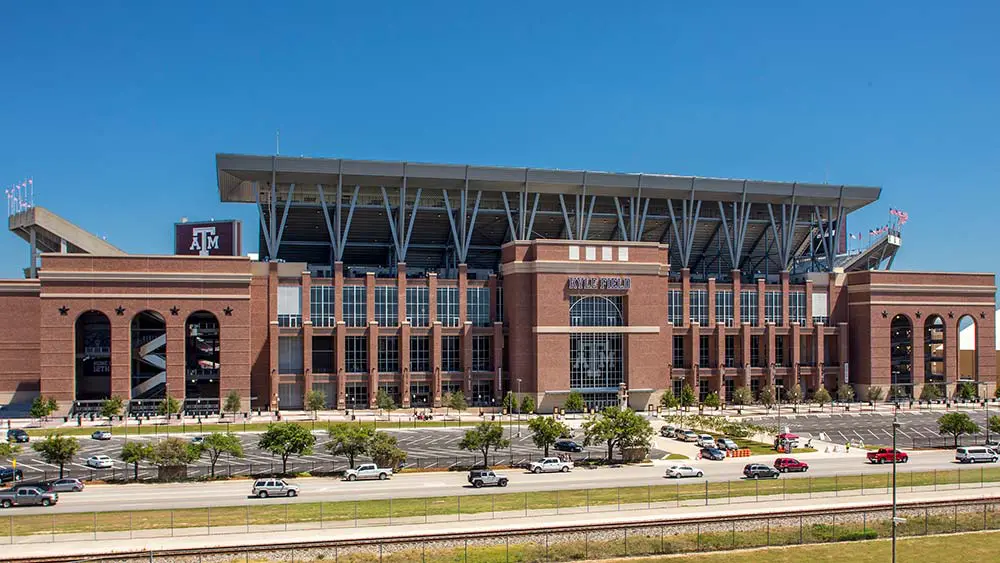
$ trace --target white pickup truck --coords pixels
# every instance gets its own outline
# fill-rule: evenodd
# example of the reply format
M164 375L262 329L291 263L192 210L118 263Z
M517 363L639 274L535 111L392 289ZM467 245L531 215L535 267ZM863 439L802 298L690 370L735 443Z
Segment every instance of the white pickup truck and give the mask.
M345 480L352 481L368 479L373 479L384 480L392 476L393 472L392 468L380 468L374 464L363 464L354 469L350 469L345 472Z
M529 469L531 472L536 474L546 472L567 472L573 469L574 465L572 461L567 462L554 457L544 458L530 464Z

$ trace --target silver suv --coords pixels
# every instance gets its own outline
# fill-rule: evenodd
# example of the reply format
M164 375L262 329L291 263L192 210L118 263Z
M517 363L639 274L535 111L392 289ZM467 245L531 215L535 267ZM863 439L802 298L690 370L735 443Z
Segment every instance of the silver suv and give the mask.
M266 498L270 496L277 496L296 497L299 491L299 486L287 483L283 480L279 479L259 479L253 484L252 495L261 498Z

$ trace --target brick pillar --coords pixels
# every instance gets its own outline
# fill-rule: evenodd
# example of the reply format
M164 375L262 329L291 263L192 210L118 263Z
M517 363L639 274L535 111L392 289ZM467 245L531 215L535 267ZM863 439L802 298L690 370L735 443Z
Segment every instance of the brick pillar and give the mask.
M790 322L789 315L789 294L790 286L789 279L790 275L788 270L782 270L780 273L781 295L781 304L782 326L789 326Z
M471 321L463 321L461 327L460 336L461 358L463 376L462 383L463 394L469 399L471 397L472 363L472 325ZM465 306L462 306L463 311Z
M666 385L665 389L672 389L673 369L675 367L673 364L673 325L663 320L663 325L662 329L665 338L664 343L665 356L667 360L666 381Z
M766 287L764 279L759 279L757 283L758 317L758 327L763 327L765 324L765 303Z
M166 317L167 322L166 331L167 338L166 353L166 369L167 373L166 390L167 395L183 402L186 394L186 357L186 319L189 312L185 310L179 315ZM249 399L245 397L247 408L249 409ZM221 396L224 401L225 394ZM220 383L220 395L222 387Z
M688 268L681 268L681 275L682 301L682 327L690 324L690 271ZM695 362L689 362L689 364L693 364Z
M437 294L438 278L437 273L433 272L427 274L428 292L428 304L429 322L432 324L437 321Z
M458 265L458 275L457 282L459 297L459 327L463 326L467 318L467 289L468 285L467 272L467 265L463 263Z
M405 320L407 316L406 311L406 289L407 285L406 270L407 270L405 262L399 262L397 265L397 301L398 317L400 321Z
M493 354L493 365L495 374L494 387L494 399L497 405L501 405L503 397L502 385L503 356L504 352L503 327L502 323L497 321L493 323L493 344L492 348Z
M708 322L707 327L714 327L716 322L715 315L716 291L716 281L714 277L708 279L707 285L708 317Z
M399 362L401 378L400 386L401 404L401 408L409 408L411 404L411 397L410 390L411 386L410 379L411 374L410 367L410 346L411 326L409 322L405 320L401 322L399 333Z
M442 325L440 321L433 321L431 328L431 340L430 344L431 348L432 374L433 373L431 384L432 405L436 407L441 406L442 372ZM434 307L430 310L434 315Z
M489 313L490 322L496 322L498 319L497 313L498 295L498 282L496 274L490 274L488 281L490 315Z
M795 374L795 381L799 382L799 370L798 365L802 362L801 335L801 328L797 325L793 325L785 339L789 341L786 346L789 350L791 354L791 360ZM806 387L809 388L813 386L813 376L806 381ZM803 389L804 395L808 389Z
M725 366L725 346L726 342L725 333L725 322L717 322L715 333L715 352L716 374L714 385L715 389L719 394L721 399L723 398Z
M368 374L369 372L368 386L369 404L370 408L375 408L379 382L378 361L378 355L379 349L378 345L379 327L378 323L375 320L369 321L367 334L368 356Z
M279 334L277 318L277 302L278 286L277 263L273 262L269 264L268 303L269 339L270 352L269 357L269 371L270 375L269 396L264 401L273 410L277 410L280 406L278 400L279 381L278 368L279 364L278 357Z
M825 363L824 359L825 349L825 344L824 325L821 323L817 323L813 328L815 343L814 347L815 353L815 359L818 383L825 387L825 378L823 372L823 367Z
M739 359L742 370L743 380L742 386L750 388L751 375L750 364L751 331L749 322L742 322L740 326L740 341L741 353Z
M957 322L945 330L945 369L946 385L950 393L954 393L959 377L959 355L958 326ZM913 320L913 349L923 348L925 316ZM919 381L923 382L923 365L918 365L914 361L913 378L914 382L918 381L918 373L920 376ZM980 352L977 348L976 352L980 354L987 353L995 353L992 349ZM979 330L978 324L975 330Z
M731 270L733 298L733 306L734 326L740 327L742 323L740 310L741 306L740 296L741 288L741 271L737 269Z
M849 351L848 328L848 323L842 322L837 324L838 332L838 358L840 366L838 372L838 381L845 381L845 376L849 376Z
M814 285L812 280L807 280L805 287L805 312L804 327L811 328L813 324L812 321L813 314L812 313L812 297L814 289Z
M336 403L338 409L346 409L346 372L345 361L346 339L346 326L344 321L338 319L334 330L335 352L334 363L335 361L336 385ZM340 295L339 288L336 294Z
M688 381L697 396L698 392L698 384L699 372L698 365L700 354L700 325L696 322L691 322L689 330L687 352L688 352L687 363L689 367L689 376Z
M136 312L127 310L125 316L117 316L113 310L108 317L111 322L111 395L119 397L126 402L131 399L131 316Z
M301 282L301 307L302 323L303 357L303 371L304 375L303 382L303 405L305 408L308 393L312 391L314 378L313 371L313 348L312 344L313 328L311 318L311 275L309 271L303 271Z
M334 262L334 313L335 319L339 320L343 319L343 289L344 285L343 266L343 262Z
M776 334L774 323L768 322L765 326L764 350L765 362L768 384L772 386L775 384L774 377L774 371L771 367L771 363L775 363L776 350L775 339Z

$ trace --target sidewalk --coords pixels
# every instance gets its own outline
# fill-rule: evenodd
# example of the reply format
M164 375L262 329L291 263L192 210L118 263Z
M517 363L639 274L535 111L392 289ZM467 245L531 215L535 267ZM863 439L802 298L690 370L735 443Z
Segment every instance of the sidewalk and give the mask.
M79 534L34 536L43 543L16 543L17 548L5 550L8 560L25 561L48 556L67 556L82 557L139 551L157 551L169 549L206 547L236 548L261 545L261 532L272 532L267 537L268 544L276 547L301 542L332 540L366 540L405 536L437 535L442 533L441 522L430 521L387 526L300 529L305 525L272 526L233 527L230 533L217 532L210 535L196 533L198 528L183 530L171 537L128 537L128 533L107 533L96 539ZM871 494L862 496L813 498L796 498L784 501L758 502L745 505L671 506L669 513L664 513L665 506L622 512L580 512L527 516L509 515L501 518L448 521L447 533L475 532L498 532L513 529L536 529L562 525L627 524L656 519L665 524L684 524L695 518L726 516L750 516L780 509L865 508L877 503L889 502L891 498L888 494ZM996 499L997 487L983 489L949 491L949 498L959 501L976 501ZM900 495L900 502L941 500L941 492L919 491Z

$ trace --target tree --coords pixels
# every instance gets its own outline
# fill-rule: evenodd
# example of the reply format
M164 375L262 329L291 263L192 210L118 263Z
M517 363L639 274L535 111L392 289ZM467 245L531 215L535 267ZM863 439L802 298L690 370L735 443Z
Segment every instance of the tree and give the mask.
M379 389L376 396L376 406L380 409L391 413L396 407L393 397L384 389Z
M157 465L162 467L179 466L185 466L189 464L199 457L200 453L199 448L180 438L172 437L161 440L154 445L149 459Z
M32 402L29 415L33 418L45 419L58 409L58 402L53 398L49 397L37 396Z
M529 414L534 412L536 406L534 400L531 395L527 394L522 397L520 408L520 412L530 413Z
M328 434L331 440L324 446L330 454L336 456L343 456L347 458L350 468L354 469L355 458L366 453L375 433L370 427L354 424L333 424L328 429Z
M211 467L211 476L215 478L215 469L217 461L224 452L232 457L243 458L243 452L242 444L237 436L231 433L225 433L215 432L205 437L202 442L198 447L199 453L204 452L208 453Z
M793 404L797 404L801 402L803 397L803 392L800 384L796 383L796 384L786 391L786 397L789 402Z
M607 462L611 463L613 456L614 449L618 448L623 458L626 449L638 447L648 448L653 434L653 430L649 422L644 418L630 409L621 409L617 407L607 407L602 412L588 417L583 426L585 437L584 444L589 446L594 444L603 443L607 446Z
M977 389L975 385L970 382L962 382L958 384L957 393L956 393L960 399L967 401L975 399L977 395Z
M828 391L824 387L820 387L813 393L813 401L819 405L821 409L827 403L831 402L831 397Z
M388 467L396 470L407 460L407 453L397 446L397 437L384 432L375 432L368 444L368 453L378 467Z
M509 414L514 412L516 405L516 400L512 392L508 391L508 392L504 397L502 401L502 406L506 411Z
M121 397L113 396L112 397L103 401L101 405L101 416L108 419L110 424L113 417L121 415L124 407L124 403Z
M261 436L258 442L258 447L280 457L282 461L282 473L287 473L287 458L292 455L312 455L315 438L307 428L290 422L270 423L267 429Z
M718 408L721 404L721 402L718 394L714 392L708 394L702 404L707 407L714 408Z
M685 383L682 389L680 400L680 405L685 408L690 407L694 405L696 401L696 397L694 392L692 388L689 384Z
M241 411L241 397L238 391L232 389L227 396L224 403L223 412L231 413L234 417L234 420L236 414Z
M744 386L745 387L739 387L734 390L733 397L733 403L737 405L746 405L752 403L753 401L752 393L750 389Z
M325 393L321 390L314 390L307 393L305 400L307 410L312 411L314 420L317 418L317 411L326 407L326 398Z
M468 406L464 394L460 392L458 393L454 393L448 394L445 401L447 406L453 409L460 411L466 410Z
M503 428L501 424L496 422L483 421L471 430L467 430L459 444L459 449L481 453L485 462L483 463L484 467L489 467L488 458L490 449L497 451L510 446L510 440L503 438Z
M138 481L138 466L140 462L151 459L153 454L153 449L151 445L144 442L130 441L126 441L122 448L120 455L120 459L127 464L133 464L134 475L134 479Z
M872 402L877 402L881 401L884 397L884 388L877 386L873 387L869 387L867 392L868 396L868 400Z
M566 412L576 413L583 412L586 408L583 396L580 392L573 391L570 392L565 401L563 407Z
M980 428L966 413L960 412L953 412L942 415L938 420L939 434L951 434L954 439L954 444L957 448L959 437L964 434L974 434L979 432Z
M941 391L937 385L928 383L923 386L919 396L919 400L928 402L940 399L941 397Z
M157 408L158 414L167 416L168 418L172 415L180 412L180 402L175 398L171 396L166 396L160 403Z
M765 406L769 408L775 404L775 392L773 387L769 385L765 385L759 392L758 397L758 401Z
M855 397L853 387L848 384L840 384L837 389L837 400L842 403L849 403L853 401Z
M528 428L532 433L532 441L536 447L544 450L544 456L548 458L549 452L549 447L553 445L563 436L570 432L569 426L551 417L546 417L542 416L531 419L528 424Z
M21 448L19 444L4 441L0 443L0 458L9 460L14 458L21 452Z
M48 435L42 442L37 442L32 445L33 449L38 452L47 463L59 466L59 475L61 479L64 474L64 465L70 462L80 449L79 441L75 438L66 436L57 433Z
M671 388L666 388L664 392L660 399L660 405L664 408L669 409L673 409L677 407L680 403L679 399L675 396Z
M994 415L989 417L988 424L989 431L1000 434L1000 416Z

